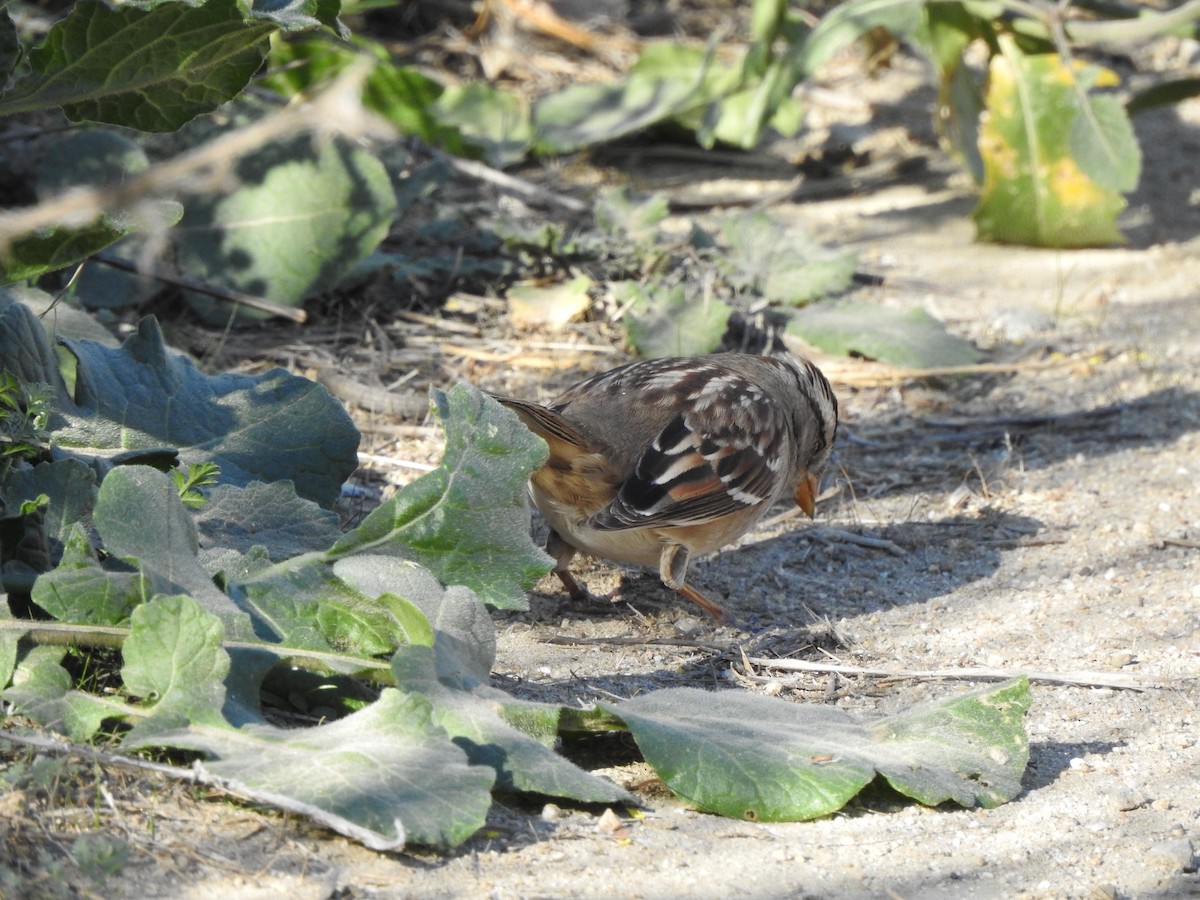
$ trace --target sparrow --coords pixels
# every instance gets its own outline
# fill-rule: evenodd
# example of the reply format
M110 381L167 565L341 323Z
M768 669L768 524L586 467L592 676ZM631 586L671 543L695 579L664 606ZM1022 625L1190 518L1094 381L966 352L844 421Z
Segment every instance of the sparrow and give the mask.
M764 356L722 352L705 356L657 359L631 363L597 375L572 386L546 405L503 396L494 396L549 446L548 461L530 477L531 497L551 529L545 551L555 559L555 572L574 600L589 596L567 568L578 552L617 562L657 567L662 582L722 622L729 618L724 608L685 583L690 558L710 553L736 540L786 494L812 518L819 477L830 459L838 424L838 403L829 383L813 362L792 355Z

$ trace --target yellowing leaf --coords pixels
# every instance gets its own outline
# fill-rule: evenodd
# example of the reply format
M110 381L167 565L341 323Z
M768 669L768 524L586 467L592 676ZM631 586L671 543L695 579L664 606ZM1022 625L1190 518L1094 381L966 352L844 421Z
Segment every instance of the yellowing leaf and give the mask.
M579 319L589 309L590 301L588 291L592 284L591 280L585 276L580 276L567 283L547 286L516 286L508 291L509 316L514 327L519 330L547 329L552 331L560 329L572 321Z
M1000 37L1001 53L991 60L986 107L977 145L983 162L982 195L974 213L980 239L1056 247L1082 247L1123 242L1115 220L1126 204L1120 192L1136 187L1141 157L1126 114L1112 96L1090 96L1089 91L1098 84L1111 84L1112 73L1093 66L1066 63L1057 53L1025 55L1011 38Z
M1082 210L1100 205L1106 201L1105 191L1083 173L1073 159L1066 157L1058 159L1049 169L1047 181L1051 193L1065 208Z

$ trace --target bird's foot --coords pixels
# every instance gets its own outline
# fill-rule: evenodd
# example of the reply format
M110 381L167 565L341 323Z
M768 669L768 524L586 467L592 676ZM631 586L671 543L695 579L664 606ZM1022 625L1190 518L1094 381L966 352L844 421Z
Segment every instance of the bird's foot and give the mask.
M604 606L610 607L621 601L621 593L620 586L607 593L599 595L591 592L566 570L556 570L555 574L559 577L568 593L569 599L560 603L560 609L569 607L575 611L585 613L596 613L605 611Z
M700 592L685 583L676 589L677 593L696 604L718 624L723 625L736 625L738 620L726 609Z

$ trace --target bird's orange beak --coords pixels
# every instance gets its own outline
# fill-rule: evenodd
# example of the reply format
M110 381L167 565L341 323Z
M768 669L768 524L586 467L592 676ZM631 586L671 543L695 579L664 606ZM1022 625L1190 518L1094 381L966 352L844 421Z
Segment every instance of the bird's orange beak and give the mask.
M795 495L795 502L809 518L813 518L815 513L815 500L818 488L817 477L806 472L804 477L798 480Z

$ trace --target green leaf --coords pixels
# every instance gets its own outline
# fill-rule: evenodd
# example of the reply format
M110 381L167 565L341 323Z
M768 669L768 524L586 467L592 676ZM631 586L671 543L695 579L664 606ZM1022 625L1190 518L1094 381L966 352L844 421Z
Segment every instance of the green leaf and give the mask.
M981 3L970 9L963 3L940 2L925 4L923 25L910 35L937 68L940 76L938 109L935 118L935 125L944 144L971 173L978 183L983 179L983 166L978 147L979 121L984 108L982 78L963 59L965 49L975 40L993 40L989 23L1003 12L997 3L994 9L980 9Z
M225 697L224 680L230 671L230 658L222 646L225 630L220 620L202 609L194 599L186 596L169 596L158 598L134 610L131 620L131 630L122 647L124 663L121 674L126 689L134 695L152 701L149 727L160 728L168 722L175 726L187 723L218 722Z
M0 303L0 359L4 359L4 370L16 378L24 385L60 385L61 379L53 344L41 322L25 303L15 302Z
M343 480L357 467L358 433L342 406L320 385L277 369L256 377L234 374L206 377L186 359L168 352L155 319L142 319L135 334L116 350L88 341L59 340L77 366L76 383L70 392L58 371L58 357L40 322L21 304L0 309L0 355L9 370L26 384L52 384L58 396L49 429L56 443L80 456L109 457L120 451L176 450L183 463L214 462L220 467L223 483L292 480L303 497L328 506L338 497Z
M66 542L61 560L55 569L39 576L33 587L32 600L58 621L103 625L117 625L125 622L136 607L147 599L150 589L146 576L139 572L115 571L106 568L96 559L82 525L75 523Z
M436 648L437 678L447 683L466 688L487 683L495 660L497 643L494 625L482 601L469 589L456 585L444 589L429 571L412 562L375 554L360 554L336 561L334 573L367 596L393 596L409 603L421 619L405 626L410 638L407 642Z
M40 493L37 497L22 501L17 507L19 516L30 516L47 507L49 503L49 496Z
M310 728L284 729L255 723L238 729L196 725L143 737L131 746L168 746L204 752L213 760L203 768L234 783L310 805L325 813L319 821L377 850L395 850L407 843L454 846L483 826L495 775L490 768L468 765L467 758L431 720L430 704L424 698L387 688L373 705L332 723Z
M218 485L205 491L209 501L194 515L202 547L221 547L247 553L254 547L263 547L271 559L282 560L302 553L327 549L341 537L342 531L336 514L297 494L291 481L254 482L244 485Z
M477 156L482 154L476 143L467 139L451 122L459 118L458 112L447 108L445 123L436 105L446 88L413 66L395 66L389 49L381 44L358 38L352 46L323 39L305 41L273 42L270 68L262 83L288 97L313 91L329 83L349 66L360 64L365 55L375 61L363 85L362 104L368 109L387 119L403 133L413 135L459 156ZM498 118L512 124L502 113L499 117L488 115L491 124L482 131L496 137L495 123ZM497 94L498 103L508 106L508 94ZM499 132L514 138L506 129Z
M802 112L797 102L791 96L797 80L794 73L783 59L771 64L761 76L747 79L749 83L745 88L732 92L713 104L707 112L704 125L698 130L698 142L705 147L720 143L749 150L758 145L767 126L771 125L786 137L794 134L802 125Z
M912 34L921 26L926 0L850 0L834 7L825 15L805 40L795 44L789 52L790 62L798 80L810 78L817 69L845 47L876 27L885 28L893 34L902 37Z
M770 300L789 305L801 305L848 287L857 264L855 253L830 251L793 226L786 228L763 212L733 216L722 223L721 232L729 246L726 264L734 283L755 291Z
M189 464L186 468L182 467L172 468L169 473L184 504L191 509L200 509L207 503L207 499L200 490L201 487L216 486L220 468L211 462Z
M0 479L0 494L5 504L0 520L3 531L0 543L4 545L3 585L5 589L22 593L32 590L34 577L56 565L75 522L89 522L96 495L96 475L94 470L80 462L68 459L57 459L32 465L21 463L14 466L11 458L4 477ZM11 446L19 446L31 436L10 433ZM45 445L41 440L34 440L29 446L32 452Z
M18 34L10 15L6 4L0 11L0 83L6 83L15 71L18 62L21 58L21 48Z
M49 499L41 527L53 550L57 550L68 538L77 522L89 523L97 492L95 470L79 461L72 459L59 459L14 471L3 484L6 499L10 509L29 499L44 495Z
M509 792L521 791L568 798L583 802L633 802L634 797L613 783L589 774L553 751L553 738L557 731L559 707L519 701L481 682L467 688L457 679L441 679L438 671L459 669L455 662L440 659L447 651L442 644L435 647L415 646L399 648L391 664L399 687L419 693L432 703L433 722L444 728L457 745L464 748L472 765L490 766L496 773L498 790ZM530 730L517 729L514 722Z
M143 131L172 131L200 113L211 111L239 93L262 63L273 26L264 22L246 22L237 0L210 0L194 5L181 2L162 3L151 9L112 6L91 0L81 0L62 21L52 27L43 45L30 53L33 74L19 81L0 103L0 116L59 105L72 121L92 120L133 127Z
M381 553L415 561L434 573L443 584L465 584L490 605L503 608L527 609L525 594L551 567L551 560L534 545L529 535L529 514L525 497L527 479L547 458L544 442L530 434L514 415L473 387L461 384L448 393L432 391L433 408L447 433L445 453L439 467L401 489L393 498L373 510L358 528L344 536L327 554L330 561L359 552Z
M685 77L663 78L661 73L635 69L624 83L613 85L587 84L570 86L556 93L543 97L534 104L533 117L537 152L541 154L564 153L613 140L665 121L695 105L704 83L707 64L694 67Z
M172 200L142 198L130 209L113 212L94 223L78 227L59 226L20 238L6 257L0 280L28 279L79 262L124 236L110 254L133 264L147 249L147 237L159 235L182 218L183 206ZM38 197L44 201L75 187L115 187L150 166L142 146L111 130L91 129L56 140L48 146L37 170ZM70 292L90 308L116 308L152 297L161 286L139 275L103 265L84 266L72 277Z
M304 135L265 147L251 157L243 157L236 168L240 187L228 196L191 195L176 239L181 264L194 278L289 305L299 305L303 300L333 288L358 262L372 252L386 236L396 209L395 195L385 167L377 159L344 138L322 141L316 150L310 136ZM197 305L211 320L225 322L230 317L226 307L212 307L211 302ZM261 312L243 311L238 316L249 319L262 318Z
M314 559L280 566L258 567L243 575L237 575L229 581L228 590L239 606L250 614L257 637L288 647L323 652L333 652L334 647L320 620L322 605L327 603L333 611L354 610L365 598L333 576L327 567ZM352 651L387 652L392 648L380 632L378 619L370 614L358 616L351 613L346 616L331 615L332 624L339 629L342 646Z
M965 806L996 807L1020 793L1022 775L1029 759L1029 742L1022 723L1032 701L1028 681L1023 677L955 697L923 703L870 725L873 738L880 742L888 758L878 764L879 773L899 792L930 806L949 801Z
M151 580L157 593L187 593L207 611L221 619L234 635L250 634L249 620L228 596L218 589L197 559L198 538L194 522L182 503L171 479L157 470L140 465L115 468L101 484L93 521L107 551L135 566Z
M330 83L347 67L362 57L351 47L329 40L327 36L317 36L309 39L273 40L271 44L267 68L258 84L289 98L313 92Z
M943 325L920 308L904 312L858 301L844 301L831 304L818 304L793 312L787 327L788 332L821 349L834 354L857 355L899 366L919 369L970 365L978 361L979 353L969 341L949 334Z
M105 719L122 717L128 709L123 704L72 689L71 675L60 664L66 651L53 647L34 647L20 663L13 675L11 686L0 695L6 701L12 704L12 713L29 717L43 727L68 735L72 740L85 741L93 738Z
M984 111L983 89L980 79L972 69L965 65L957 65L942 81L939 99L939 107L936 124L943 142L978 183L982 183L984 175L984 166L979 147L980 121Z
M785 18L787 10L786 0L754 0L752 7L751 33L755 41L769 43L779 37Z
M1004 10L999 3L975 3L970 9L966 3L956 2L925 3L920 25L911 32L912 38L938 69L944 80L948 74L961 66L963 52L973 40L987 40L990 35L990 20L1001 15Z
M779 134L784 137L791 137L796 135L803 126L805 108L802 103L789 96L781 99L778 105L767 124Z
M119 341L111 331L99 323L95 317L81 309L65 303L47 292L28 285L8 285L0 288L0 311L15 303L26 306L45 326L39 329L53 338L62 337L93 340L111 347L119 346Z
M310 29L323 25L337 31L337 22L336 17L340 8L339 0L329 3L318 0L254 0L250 4L249 14L252 19L274 24L284 31L297 31Z
M649 764L674 791L706 811L759 821L805 820L833 813L879 774L908 796L933 804L951 800L963 806L995 806L1016 796L1028 757L1028 739L1022 723L1031 699L1026 678L931 703L867 724L834 707L803 705L736 691L712 693L689 688L659 690L607 708L624 720Z
M526 155L534 136L531 114L528 102L524 96L508 91L503 91L481 81L448 86L433 104L432 109L439 125L453 128L474 145L482 148L486 160L491 166L504 167L519 162Z
M1079 115L1074 119L1068 141L1068 151L1084 174L1101 187L1113 191L1128 192L1136 188L1140 173L1141 152L1126 111L1117 97L1105 95L1087 98L1080 105Z
M769 123L789 134L800 126L796 103L790 98L797 79L791 66L783 61L773 61L768 44L758 42L738 60L715 63L714 49L663 43L649 45L641 54L625 84L605 87L589 86L569 88L560 95L545 99L534 109L542 150L565 143L573 147L598 143L661 123L672 123L694 133L701 146L710 147L717 142L748 149L756 146ZM774 32L783 20L779 5L774 7L759 27Z
M413 635L428 633L428 625L406 600L387 593L380 597L369 595L339 577L317 558L311 556L260 570L237 579L230 585L230 591L254 617L258 633L286 646L343 655L349 659L329 659L332 670L348 674L358 674L366 668L359 660L392 652Z
M120 183L149 167L149 159L144 149L134 141L114 131L96 128L69 135L48 145L37 170L37 191L42 201L76 186L101 186Z
M112 216L104 216L90 225L75 227L60 226L15 238L0 253L0 284L7 284L37 278L45 274L80 262L136 231L135 223Z
M16 668L18 653L19 643L26 633L19 629L10 630L6 628L0 632L0 697L4 689L8 687ZM0 603L0 623L11 621L11 615L6 603Z
M720 344L732 311L726 303L712 296L689 301L684 284L647 289L634 282L618 282L613 285L613 294L623 306L628 306L622 323L626 338L639 355L650 358L704 354L714 351Z
M454 128L441 123L436 114L435 103L446 88L415 68L392 65L386 50L378 47L377 54L382 56L381 64L376 66L369 75L364 86L363 102L366 107L378 113L394 124L402 133L414 135L442 147L449 152L466 156L475 155L479 152Z
M1138 179L1140 156L1126 115L1114 98L1088 96L1087 91L1101 75L1093 66L1074 71L1055 53L1025 55L1011 37L1000 36L1001 55L992 57L987 102L988 115L981 130L979 145L984 164L982 195L973 215L981 238L994 241L1058 247L1079 247L1122 242L1115 219L1126 203L1117 191L1131 189Z
M721 131L723 140L732 134L734 146L750 147L755 145L761 135L761 121L751 124L746 133L737 133L736 129L747 122L730 122L740 115L738 96L751 94L761 85L760 72L753 64L762 54L745 53L739 62L714 65L714 48L693 47L667 43L649 45L640 56L631 73L631 77L651 83L671 83L687 89L695 88L670 114L667 120L695 133L700 146L711 147L718 138L716 132ZM735 111L730 115L731 104Z
M607 234L620 237L640 247L649 247L655 243L659 234L659 225L669 216L669 199L664 193L646 194L635 193L629 186L625 185L617 188L605 189L598 194L594 208L594 216L597 227Z

